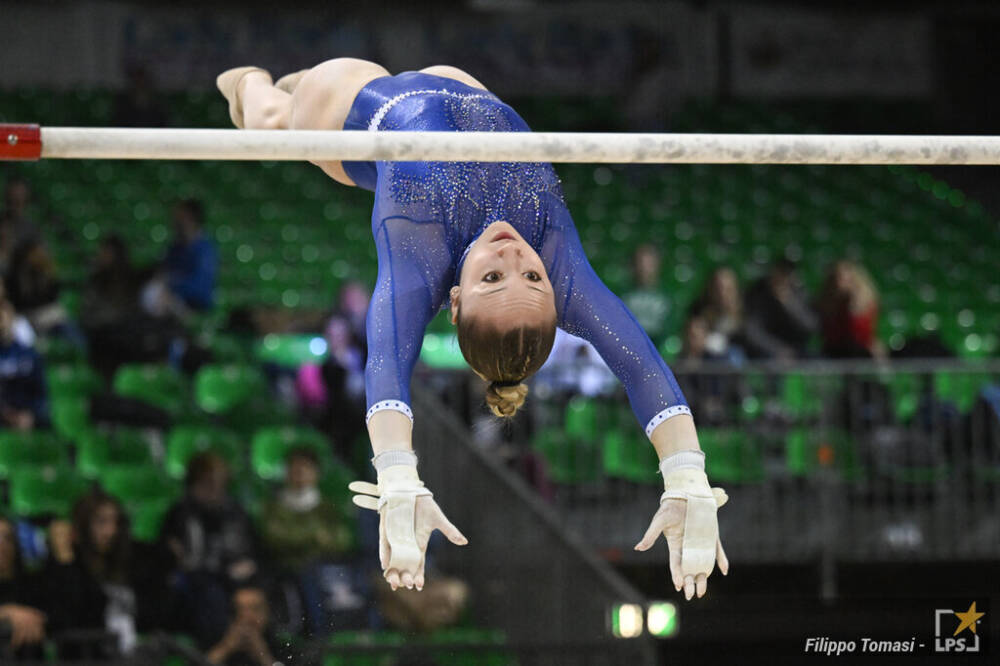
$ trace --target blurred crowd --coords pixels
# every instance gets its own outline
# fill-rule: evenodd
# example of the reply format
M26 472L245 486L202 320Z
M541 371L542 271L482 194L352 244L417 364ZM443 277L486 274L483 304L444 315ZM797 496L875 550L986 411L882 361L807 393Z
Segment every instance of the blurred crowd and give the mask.
M141 655L155 643L138 637L182 636L214 664L272 664L287 657L296 639L320 638L334 631L389 627L426 632L455 622L466 605L467 589L459 579L432 575L423 594L405 590L378 597L377 516L344 500L344 489L322 484L323 463L315 448L296 447L286 453L284 482L267 488L250 510L227 460L209 450L188 460L182 497L169 508L155 540L132 538L129 508L95 482L75 503L70 516L0 516L0 661L43 658L47 640L60 659L102 659L121 654ZM66 346L98 372L109 385L119 367L133 363L165 364L189 375L214 360L212 351L199 343L198 317L214 308L220 258L214 243L204 231L205 213L200 200L182 200L172 206L173 238L162 259L151 265L137 266L122 235L110 234L99 240L84 281L69 285L80 294L77 316L67 307L60 267L46 243L46 221L34 211L30 183L16 176L5 181L0 219L0 432L51 429L50 388L42 350ZM370 293L363 284L348 282L335 305L304 326L321 331L328 351L322 362L268 372L275 399L281 399L281 384L292 386L289 402L303 420L327 435L332 458L347 469L371 452L357 452L364 426L365 317ZM89 416L103 427L136 426L164 431L173 425L169 411L104 390L90 397ZM224 324L228 332L254 340L281 325L292 331L303 322L286 321L264 310L234 309ZM123 113L133 113L140 100L122 100ZM432 544L427 566L433 569L436 538ZM355 471L361 476L372 473L367 465Z

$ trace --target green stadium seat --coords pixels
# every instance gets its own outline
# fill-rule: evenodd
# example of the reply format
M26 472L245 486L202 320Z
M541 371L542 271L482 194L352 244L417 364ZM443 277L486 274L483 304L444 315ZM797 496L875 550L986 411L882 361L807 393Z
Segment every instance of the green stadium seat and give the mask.
M428 636L426 640L431 645L440 647L442 649L433 651L434 661L440 666L462 666L473 663L488 666L513 666L518 662L502 649L506 639L503 631L477 628L454 627L438 630ZM462 645L475 645L478 647L458 647Z
M114 391L120 395L142 401L158 407L176 415L183 409L188 390L184 377L170 366L153 364L129 364L119 368L115 375L113 382Z
M285 459L289 450L301 447L308 448L316 453L322 470L332 465L331 444L325 435L308 427L283 426L258 430L253 437L251 447L251 466L259 478L266 480L275 480L283 477L285 470Z
M171 502L181 495L181 485L158 468L149 466L119 465L110 465L102 468L99 478L100 486L108 493L116 497L127 507L148 502Z
M53 429L61 436L72 441L81 433L90 428L89 401L86 397L79 397L74 395L64 396L56 395L50 401L50 415Z
M130 517L133 537L139 541L149 543L155 542L159 537L161 526L166 515L173 501L166 499L158 500L140 501L129 506L128 510Z
M64 363L49 366L46 371L47 385L49 391L52 396L90 396L103 390L104 383L100 376L88 365L77 363Z
M763 480L763 464L759 443L742 430L733 430L721 428L700 428L698 432L699 443L705 453L706 469L709 478L716 482L743 483L754 483Z
M84 477L90 479L98 478L104 468L110 465L129 465L133 466L154 465L150 445L141 432L128 429L118 429L108 434L97 430L91 430L80 433L76 439L76 464L78 472Z
M59 467L66 464L68 457L67 446L54 433L43 431L24 431L0 430L0 479L5 479L21 468L46 466Z
M254 354L257 360L264 363L272 363L283 366L295 368L305 364L319 364L327 357L327 343L322 337L314 335L269 334L257 343Z
M260 371L253 366L232 364L203 366L198 372L195 379L195 395L198 405L208 413L222 413L228 411L262 392L266 387L266 382Z
M196 454L206 451L213 451L226 460L230 467L230 473L233 478L243 471L243 462L241 441L236 433L226 429L214 426L181 425L173 428L167 438L165 468L171 478L181 479L185 476L188 460Z
M330 636L328 640L329 651L324 655L323 666L390 666L396 662L396 656L401 648L406 645L406 638L402 633L393 631L339 631ZM363 646L367 648L385 647L386 651L372 650L338 653L336 651L338 647L342 648L349 646Z
M68 517L74 503L87 489L87 482L78 476L68 467L55 466L36 468L23 468L13 473L10 478L10 509L14 515L25 517L47 516Z
M786 470L793 476L810 476L823 467L829 467L835 469L843 480L852 481L860 479L863 473L856 444L848 432L830 428L814 429L794 428L785 436Z
M933 379L934 394L938 399L953 403L963 413L970 411L982 387L990 381L990 376L982 372L947 372L935 372Z
M580 396L576 396L568 402L565 414L565 428L568 436L583 439L597 439L601 434L600 411L598 403L591 399Z
M608 477L619 478L635 482L656 484L661 480L657 477L658 458L650 442L636 428L613 428L604 435L602 450L602 459L604 472Z
M548 464L548 472L552 480L558 483L575 484L590 482L598 479L601 465L601 454L593 437L585 440L570 437L563 428L546 428L537 432L533 440L533 447L544 457Z

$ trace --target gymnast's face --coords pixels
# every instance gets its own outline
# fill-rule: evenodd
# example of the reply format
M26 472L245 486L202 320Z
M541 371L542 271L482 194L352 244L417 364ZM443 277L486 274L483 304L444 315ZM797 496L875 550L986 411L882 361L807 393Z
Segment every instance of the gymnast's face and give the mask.
M493 321L501 330L509 327L512 323L533 325L551 322L556 316L553 289L541 259L510 223L499 221L489 225L474 243L467 254L458 286L451 288L451 321L456 324L458 312L461 307L463 317L485 317L487 322Z

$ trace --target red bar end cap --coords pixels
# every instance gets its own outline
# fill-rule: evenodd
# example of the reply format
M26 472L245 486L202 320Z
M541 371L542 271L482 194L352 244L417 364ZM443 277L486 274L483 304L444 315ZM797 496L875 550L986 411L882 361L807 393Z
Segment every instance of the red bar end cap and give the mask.
M40 159L42 147L39 124L10 124L0 123L0 161L34 161Z

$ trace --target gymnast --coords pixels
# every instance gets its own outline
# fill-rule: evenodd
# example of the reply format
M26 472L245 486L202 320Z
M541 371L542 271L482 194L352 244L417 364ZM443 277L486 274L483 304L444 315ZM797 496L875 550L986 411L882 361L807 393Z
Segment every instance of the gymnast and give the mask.
M378 258L377 281L367 315L368 360L366 368L367 420L378 484L353 481L354 503L380 513L380 563L391 589L424 587L424 553L431 533L438 528L454 545L468 541L446 517L418 476L413 445L409 385L427 325L440 309L448 306L463 356L476 374L487 382L486 401L495 415L510 418L523 403L528 390L523 382L541 367L550 352L557 326L592 343L623 384L636 417L659 456L665 491L646 533L634 548L644 552L665 534L673 585L689 599L703 596L715 564L726 575L729 564L718 536L717 510L727 499L723 490L709 487L692 415L671 371L630 311L602 282L588 262L550 163L405 162L330 162L316 163L333 181L374 191L372 230ZM472 76L452 66L439 66L392 75L376 63L340 57L273 81L267 70L244 66L221 73L217 81L236 127L252 129L479 131L530 131L523 120Z

